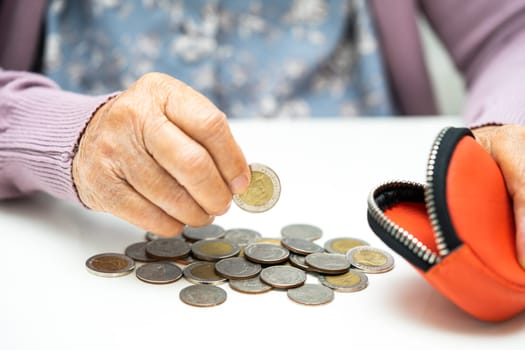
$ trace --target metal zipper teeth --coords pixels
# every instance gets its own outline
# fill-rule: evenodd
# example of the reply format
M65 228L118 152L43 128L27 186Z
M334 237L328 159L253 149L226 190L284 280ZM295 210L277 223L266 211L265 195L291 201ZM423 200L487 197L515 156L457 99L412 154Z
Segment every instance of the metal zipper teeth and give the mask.
M424 193L428 216L432 226L434 233L435 240L440 257L443 257L451 253L446 243L442 227L441 226L437 217L433 184L434 182L434 170L438 152L445 134L451 127L442 130L436 138L433 145L428 159L426 177L427 184Z
M412 234L389 219L378 206L374 199L376 191L381 191L385 188L408 187L421 188L423 185L413 182L398 182L394 181L383 184L377 187L376 190L371 192L368 198L368 206L370 214L375 221L392 237L402 244L410 251L425 262L432 265L440 261L440 257Z

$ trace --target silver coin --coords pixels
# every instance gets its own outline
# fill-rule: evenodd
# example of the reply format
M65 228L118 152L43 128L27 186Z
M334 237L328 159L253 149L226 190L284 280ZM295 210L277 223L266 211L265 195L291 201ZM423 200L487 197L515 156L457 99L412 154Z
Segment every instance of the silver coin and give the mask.
M302 255L306 255L314 253L324 252L324 248L315 243L311 242L311 241L300 238L296 238L286 237L281 240L281 244L285 247L290 251Z
M261 272L260 275L261 280L267 284L275 288L294 288L304 284L306 280L306 274L303 270L290 266L277 265L264 268Z
M240 247L244 247L254 242L263 236L258 232L250 229L240 228L235 228L233 229L229 229L225 231L224 239L226 239L237 244Z
M223 259L219 261L215 264L215 269L219 275L231 279L247 279L252 278L256 276L260 273L261 269L261 265L251 262L242 257L230 257L232 258Z
M319 275L318 278L322 284L330 288L339 292L354 292L359 291L365 289L368 285L368 277L363 273L352 269L344 274L338 275Z
M359 246L349 250L346 255L347 259L351 264L353 266L366 273L383 273L392 270L394 266L394 259L391 254L383 250L368 246Z
M210 239L208 240L201 240L196 242L192 244L191 249L192 255L196 258L201 260L210 261L218 261L222 259L235 256L239 254L240 250L239 246L234 243L224 239Z
M224 228L218 225L214 224L209 225L200 227L186 226L183 231L182 235L187 239L191 241L195 241L213 239L218 239L224 237L225 233Z
M158 239L162 237L152 232L148 231L147 231L145 235L145 239L148 241L156 240L157 239Z
M190 245L186 242L180 239L174 238L160 238L155 240L149 241L146 245L145 249L147 254L155 258L159 259L163 259L174 260L186 257L190 252Z
M93 256L87 259L85 264L89 272L90 272L98 276L107 277L117 277L126 275L133 271L135 267L135 263L133 259L123 254L117 253L101 253Z
M306 256L305 260L306 264L313 268L316 271L326 274L341 274L347 272L350 268L350 263L347 259L345 255L341 254L327 253L314 253Z
M284 238L301 238L306 240L313 241L318 239L322 237L322 230L318 227L313 225L307 224L292 224L286 226L281 229L281 236Z
M141 280L148 283L157 284L165 284L174 282L180 279L182 275L182 270L176 265L172 263L168 262L152 262L150 263L146 263L138 268L136 270L136 277Z
M369 243L363 240L355 238L347 237L341 237L339 238L334 238L329 240L324 243L324 247L327 252L331 253L346 254L348 250L357 246L369 245Z
M287 294L290 299L298 303L306 305L318 305L325 304L331 302L334 298L334 291L328 287L318 284L312 284L308 283L296 288L288 289Z
M138 242L128 246L125 250L125 255L126 255L136 261L141 262L151 262L159 260L155 258L148 255L147 254L145 249L147 242Z
M299 268L305 271L313 271L313 270L310 266L306 264L304 255L294 254L290 254L289 259L290 264L295 267Z
M190 264L184 268L183 273L185 279L192 283L197 284L212 284L214 285L223 283L227 281L227 278L224 277L217 274L215 270L215 263L207 261L197 261Z
M244 256L249 260L256 263L268 265L281 263L287 260L289 256L289 250L279 245L268 243L253 243L245 247L244 252Z
M269 291L273 289L273 287L265 283L261 280L259 276L248 279L229 280L229 286L233 289L240 292L244 293L253 294L263 293Z
M212 285L195 284L184 288L180 291L179 296L182 301L187 304L192 306L205 307L209 307L218 305L223 303L226 301L227 295L225 291L219 287Z
M163 238L167 238L158 235L152 232L148 231L147 231L145 235L145 239L148 241L157 240L155 239ZM169 238L176 238L185 240L184 239L184 238L180 233L179 235L172 237Z
M264 212L272 208L277 202L280 196L281 190L281 186L280 181L276 173L266 165L254 163L249 165L251 172L251 181L247 191L241 194L235 194L233 197L233 201L242 209L249 212Z

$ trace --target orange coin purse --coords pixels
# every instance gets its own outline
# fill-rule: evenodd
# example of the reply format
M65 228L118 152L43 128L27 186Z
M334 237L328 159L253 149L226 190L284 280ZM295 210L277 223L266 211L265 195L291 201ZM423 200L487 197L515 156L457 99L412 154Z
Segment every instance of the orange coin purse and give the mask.
M449 127L442 130L435 140L430 153L425 184L401 181L389 181L372 190L368 199L368 222L374 233L392 249L405 259L437 290L460 308L478 319L493 322L506 320L525 310L525 271L518 262L516 254L514 218L512 204L506 188L503 176L497 164L476 140L469 129Z

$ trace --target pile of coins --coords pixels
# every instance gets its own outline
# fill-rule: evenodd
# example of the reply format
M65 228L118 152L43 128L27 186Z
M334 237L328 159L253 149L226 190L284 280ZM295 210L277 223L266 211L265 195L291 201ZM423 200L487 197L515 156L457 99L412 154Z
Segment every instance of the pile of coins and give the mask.
M307 305L318 305L332 302L335 292L354 292L362 290L368 286L367 273L380 273L390 271L394 265L393 257L387 252L371 247L365 241L347 237L331 239L322 246L314 242L322 237L322 230L314 225L304 224L292 224L282 228L280 238L263 238L259 232L245 228L225 229L218 225L212 224L204 227L186 227L181 235L175 238L162 238L150 232L146 232L146 240L129 245L123 253L107 253L95 255L86 261L87 270L97 275L111 277L127 275L134 270L138 279L144 282L156 284L174 283L182 277L193 284L180 290L180 299L187 304L201 307L218 305L226 301L227 293L217 285L228 282L231 289L245 293L261 293L276 289L287 290L288 297L295 302ZM278 200L281 192L280 181L273 170L263 164L250 164L251 180L248 190L244 193L233 197L233 201L242 209L251 212L263 212L272 208ZM320 283L306 283L307 273L316 276ZM136 263L143 264L135 269Z
M227 282L234 291L253 294L267 292L273 289L286 290L289 298L296 302L307 305L318 305L328 303L334 299L334 292L355 292L365 289L368 285L367 273L380 273L390 271L394 265L393 257L387 252L373 247L363 240L347 237L336 238L326 241L322 246L314 242L322 237L322 229L310 224L292 224L282 228L280 238L264 238L259 232L244 228L225 229L218 225L213 224L203 227L186 227L181 235L174 238L162 238L150 232L146 233L145 240L129 245L123 253L108 253L95 255L86 261L87 270L101 276L110 277L127 275L135 270L136 277L143 282L158 284L174 283L182 278L193 284L182 289L179 294L181 301L194 306L210 306L222 304L228 295L219 285ZM308 274L316 277L320 283L306 283Z

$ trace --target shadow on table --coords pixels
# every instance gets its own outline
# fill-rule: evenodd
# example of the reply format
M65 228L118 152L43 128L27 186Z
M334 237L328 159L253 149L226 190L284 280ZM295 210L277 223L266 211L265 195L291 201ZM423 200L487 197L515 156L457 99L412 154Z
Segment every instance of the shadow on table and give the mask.
M128 243L144 239L143 232L131 225L109 214L92 211L84 208L78 204L56 199L45 194L37 194L26 198L5 200L0 201L0 212L19 217L23 217L23 224L40 231L39 234L52 236L48 239L73 239L79 241L86 249L101 252L114 247L119 250L123 250Z
M438 328L445 331L487 337L508 335L525 330L525 311L513 318L504 322L496 323L481 321L469 315L443 296L428 283L417 275L411 275L392 286L390 297L395 309L397 309L404 319L410 319L415 322L427 324L429 327Z

